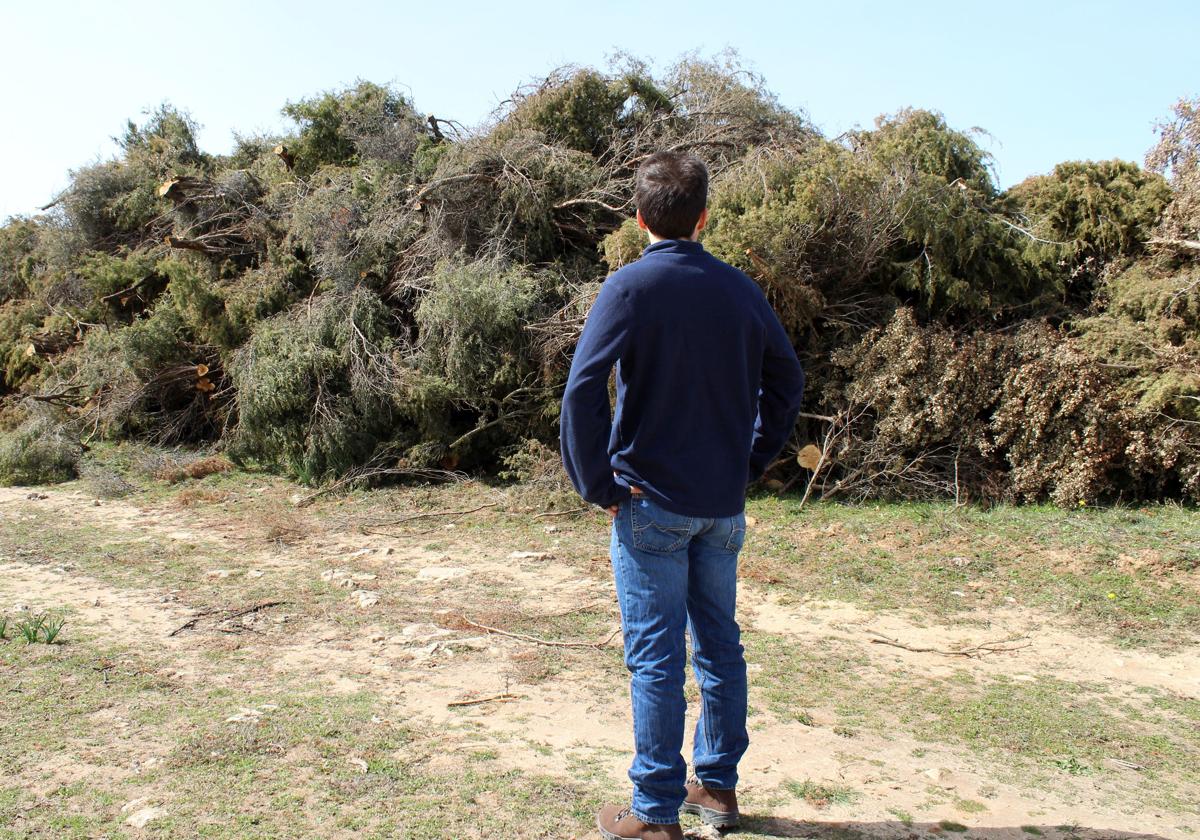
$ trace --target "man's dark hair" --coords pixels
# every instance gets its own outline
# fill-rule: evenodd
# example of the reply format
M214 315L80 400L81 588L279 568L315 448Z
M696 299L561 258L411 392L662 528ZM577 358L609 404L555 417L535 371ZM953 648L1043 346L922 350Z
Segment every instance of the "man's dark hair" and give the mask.
M690 237L706 205L709 175L706 166L699 157L687 153L665 151L653 154L640 165L636 174L635 203L649 229L661 238L677 239Z

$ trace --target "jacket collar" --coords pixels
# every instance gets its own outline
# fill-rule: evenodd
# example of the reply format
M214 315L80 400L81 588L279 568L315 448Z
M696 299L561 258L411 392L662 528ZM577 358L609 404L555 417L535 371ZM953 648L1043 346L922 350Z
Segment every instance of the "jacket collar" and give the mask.
M662 252L667 253L698 254L703 252L704 248L702 242L680 239L667 239L647 245L642 252L642 256Z

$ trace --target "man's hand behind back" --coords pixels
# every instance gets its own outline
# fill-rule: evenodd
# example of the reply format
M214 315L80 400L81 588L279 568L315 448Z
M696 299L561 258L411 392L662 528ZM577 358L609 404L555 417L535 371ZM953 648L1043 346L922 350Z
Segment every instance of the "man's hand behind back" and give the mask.
M619 505L615 505L605 509L611 520L614 520L619 510ZM642 495L642 492L639 488L630 486L631 496L635 496Z

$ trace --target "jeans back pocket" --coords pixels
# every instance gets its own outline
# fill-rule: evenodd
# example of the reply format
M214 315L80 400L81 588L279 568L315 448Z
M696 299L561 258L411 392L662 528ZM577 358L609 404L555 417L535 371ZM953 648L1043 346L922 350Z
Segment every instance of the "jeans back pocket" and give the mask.
M637 549L654 553L673 553L680 550L686 546L691 536L693 521L692 517L672 512L641 495L634 495L630 502L633 546Z
M744 544L746 529L746 521L744 511L730 518L730 531L725 545L726 549L735 553L740 552Z

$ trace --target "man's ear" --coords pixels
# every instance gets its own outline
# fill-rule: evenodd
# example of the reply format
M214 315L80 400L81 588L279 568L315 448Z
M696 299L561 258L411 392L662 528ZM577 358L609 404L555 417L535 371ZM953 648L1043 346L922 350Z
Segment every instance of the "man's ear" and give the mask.
M636 221L639 228L644 231L648 231L649 230L648 226L645 221L639 208L636 212Z
M706 207L699 216L696 226L693 232L693 236L696 235L705 228L708 220L708 211Z

